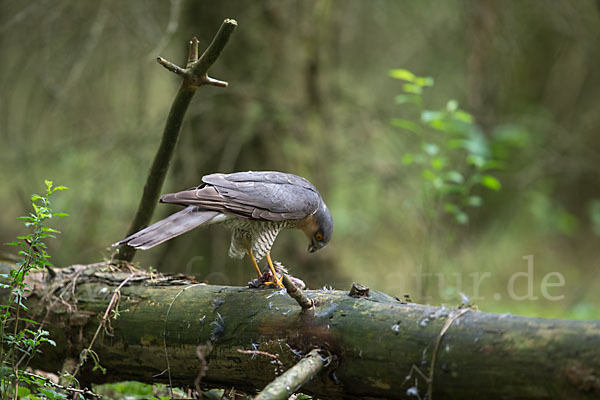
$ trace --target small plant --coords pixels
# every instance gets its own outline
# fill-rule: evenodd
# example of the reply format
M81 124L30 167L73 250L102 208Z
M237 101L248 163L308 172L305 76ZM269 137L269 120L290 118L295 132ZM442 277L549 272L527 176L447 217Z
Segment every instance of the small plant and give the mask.
M17 237L18 240L6 244L19 247L18 255L22 257L16 264L16 268L10 270L10 274L2 274L1 288L10 290L6 304L0 305L0 398L60 398L65 396L48 387L47 381L35 378L25 370L34 355L39 352L40 344L47 343L55 347L55 342L48 337L48 331L42 329L39 322L23 317L22 313L28 309L25 303L27 295L31 291L27 285L26 278L32 270L52 267L45 240L54 237L59 231L47 225L48 219L66 217L67 214L53 211L51 203L51 197L55 192L67 189L63 186L53 186L53 181L45 180L46 191L44 196L35 194L31 196L31 203L34 211L26 216L19 217L31 231L29 234ZM38 394L34 396L30 390L33 386ZM18 386L22 383L30 386Z
M395 69L388 72L391 77L405 82L402 87L403 92L395 97L396 103L404 105L409 104L413 106L405 110L409 118L392 118L392 125L414 135L414 147L403 155L402 162L419 168L424 188L423 199L424 207L429 219L436 219L442 211L451 214L458 223L465 224L469 222L468 208L479 207L484 203L475 190L478 185L495 191L501 191L501 183L491 172L502 167L502 162L495 157L493 148L502 138L497 133L494 137L496 142L490 141L475 123L472 115L460 108L457 100L449 100L442 110L431 110L426 108L424 104L423 92L435 84L432 77L420 77L405 69Z
M492 127L486 133L476 124L473 116L461 108L456 100L448 100L442 109L431 109L424 93L434 86L434 78L418 76L405 69L394 69L389 71L390 77L403 81L402 93L396 96L396 103L402 106L402 118L393 118L390 123L403 133L401 162L413 173L417 173L419 185L413 197L422 225L423 239L422 258L418 261L426 268L431 268L434 254L445 254L455 237L453 230L445 229L444 217L450 216L454 222L465 225L469 223L472 210L483 205L484 190L501 191L502 185L495 173L508 165L513 148L524 147L529 139L528 133L518 126L507 125ZM434 280L425 280L416 298L425 299Z

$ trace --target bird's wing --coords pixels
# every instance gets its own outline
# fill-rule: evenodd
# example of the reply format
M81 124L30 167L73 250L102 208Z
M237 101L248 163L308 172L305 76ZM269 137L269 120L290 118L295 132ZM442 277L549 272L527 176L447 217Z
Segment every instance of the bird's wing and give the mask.
M188 206L193 205L206 210L215 210L256 220L279 221L290 219L301 219L313 214L317 211L321 200L319 193L309 181L295 175L278 172L243 172L231 174L213 174L202 177L204 184L199 187L176 193L162 196L161 201L167 203L174 203Z

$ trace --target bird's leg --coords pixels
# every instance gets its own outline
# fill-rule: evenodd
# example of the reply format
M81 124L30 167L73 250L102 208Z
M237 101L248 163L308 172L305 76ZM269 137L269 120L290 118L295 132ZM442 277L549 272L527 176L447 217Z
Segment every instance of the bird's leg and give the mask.
M267 252L266 255L267 261L270 269L276 282L278 287L282 288L284 287L281 280L278 277L272 261L270 256L270 252Z
M250 248L248 251L248 254L257 273L259 278L262 276L262 273L258 266L255 258Z

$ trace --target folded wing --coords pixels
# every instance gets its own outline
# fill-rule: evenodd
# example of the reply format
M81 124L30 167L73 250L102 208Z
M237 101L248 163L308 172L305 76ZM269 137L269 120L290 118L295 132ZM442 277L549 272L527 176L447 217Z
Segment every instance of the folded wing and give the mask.
M202 177L204 184L199 187L176 193L161 196L161 202L178 204L188 206L195 206L202 210L218 211L256 220L271 221L280 221L290 219L301 219L315 213L319 207L321 200L320 194L309 181L295 175L278 172L244 172L231 174L213 174Z

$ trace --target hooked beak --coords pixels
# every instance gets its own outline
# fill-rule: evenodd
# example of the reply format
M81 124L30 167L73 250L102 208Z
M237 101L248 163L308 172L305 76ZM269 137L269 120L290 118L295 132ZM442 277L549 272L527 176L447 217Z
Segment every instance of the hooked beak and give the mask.
M308 252L313 253L317 251L319 249L311 243L312 244L309 244L308 248Z

